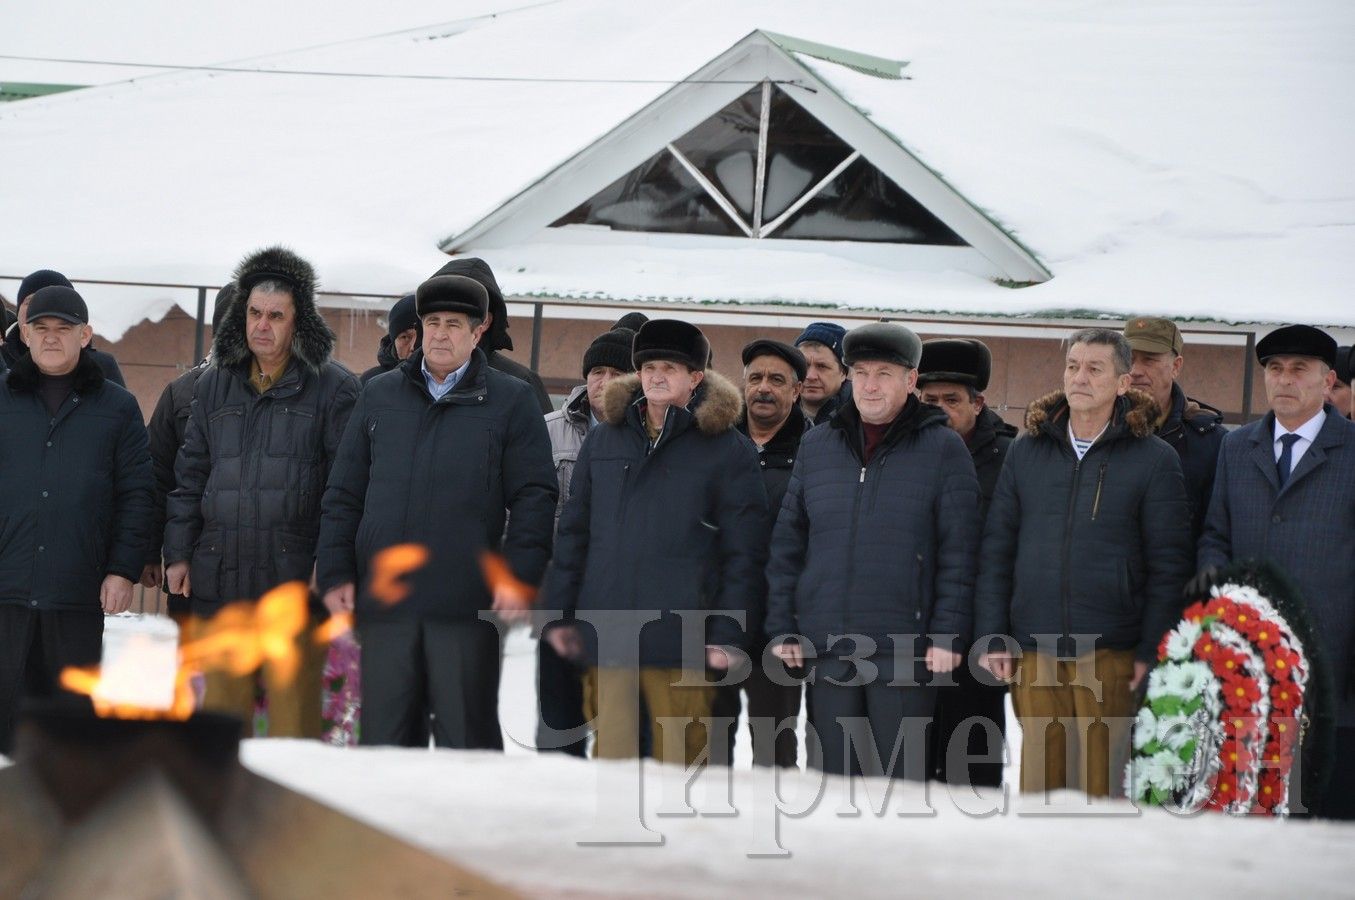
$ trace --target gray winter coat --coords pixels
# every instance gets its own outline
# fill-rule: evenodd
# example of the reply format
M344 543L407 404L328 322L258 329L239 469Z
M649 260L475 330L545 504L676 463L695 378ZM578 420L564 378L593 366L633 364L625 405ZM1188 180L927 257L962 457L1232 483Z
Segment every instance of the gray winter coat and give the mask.
M589 404L586 385L580 385L573 389L560 409L544 416L548 433L560 491L555 516L557 526L569 496L571 477L581 448L589 430L591 410Z

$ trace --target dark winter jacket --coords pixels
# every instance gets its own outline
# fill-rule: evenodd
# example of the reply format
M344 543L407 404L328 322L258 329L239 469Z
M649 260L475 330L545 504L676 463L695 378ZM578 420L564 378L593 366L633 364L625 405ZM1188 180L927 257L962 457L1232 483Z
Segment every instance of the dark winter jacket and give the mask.
M389 335L384 335L380 340L376 356L377 360L377 365L366 370L360 376L360 383L364 385L377 375L390 371L399 365L400 360L395 355L393 338Z
M645 406L637 375L629 375L610 382L604 394L604 421L590 432L577 461L546 584L546 605L566 619L598 620L589 615L612 610L655 612L654 619L641 628L638 661L641 666L705 669L699 639L685 656L681 644L681 618L673 611L715 610L746 615L761 606L768 508L755 448L735 427L743 412L739 391L718 373L708 371L687 408L669 408L662 432L652 449L644 426ZM749 643L744 630L729 616L713 615L705 620L705 643L744 647ZM601 653L593 627L581 627L591 660L604 666L635 662Z
M307 292L295 294L296 316L290 363L275 384L259 395L248 381L252 356L246 342L246 303L231 304L214 338L211 365L198 376L189 421L175 467L175 486L169 497L164 552L166 566L189 559L193 613L210 616L226 602L256 599L274 586L293 580L309 581L314 563L322 494L342 434L360 387L351 372L330 360L335 339Z
M1179 459L1169 446L1151 434L1157 406L1147 394L1132 390L1116 402L1108 428L1079 462L1068 436L1068 407L1062 391L1033 402L1027 414L1027 434L1010 446L987 517L976 600L977 635L1010 634L1025 650L1037 649L1036 635L1057 635L1057 653L1062 657L1093 650L1085 643L1075 650L1071 635L1094 635L1096 649L1134 650L1141 662L1154 659L1161 636L1173 626L1182 607L1182 589L1193 570L1189 513Z
M22 356L0 383L0 518L0 603L18 604L37 609L98 610L101 583L111 573L136 582L144 565L154 526L151 464L140 409L132 394L108 381L91 353L81 351L73 391L52 418L37 392L39 370L28 355Z
M168 496L174 487L174 466L179 449L183 443L191 410L194 389L198 379L208 366L205 361L182 373L166 386L159 399L147 427L149 445L155 480L156 537L150 552L149 562L159 564L167 515Z
M937 635L934 643L950 648L954 640L942 635L958 635L958 650L967 642L971 631L975 557L978 539L979 485L961 437L948 427L944 412L911 397L885 435L869 464L864 464L862 423L854 404L842 406L826 426L815 427L805 434L775 528L768 568L769 605L767 635L799 634L822 652L831 652L831 635L863 635L875 641L880 653L891 653L897 636ZM924 649L919 639L897 649L919 655Z
M795 405L785 423L759 450L758 457L768 498L769 528L774 524L789 484L794 463L807 428L807 420L799 406ZM737 426L741 433L748 435L747 420L745 416Z
M554 519L557 525L569 496L572 473L580 450L590 428L591 409L589 403L586 385L580 385L573 389L561 408L545 416L560 492Z
M827 399L816 413L810 425L811 427L827 423L835 412L842 408L852 405L852 383L849 376L844 381L838 392L834 396Z
M1355 727L1355 448L1355 425L1327 404L1325 421L1315 440L1297 461L1283 489L1279 489L1274 444L1274 413L1227 434L1220 453L1211 504L1199 548L1199 567L1220 567L1231 561L1270 560L1297 586L1305 604L1312 632L1320 637L1326 666L1332 672L1337 701L1336 710L1339 727Z
M373 557L386 548L410 542L428 549L427 564L403 580L411 588L409 596L385 615L472 619L491 606L492 595L481 574L482 554L487 551L502 554L516 579L538 585L550 555L554 505L558 492L545 424L525 383L486 367L484 356L477 348L462 379L438 401L431 399L422 370L423 353L417 350L394 371L374 378L365 388L354 411L325 495L317 571L321 591L349 582L357 584L359 618L382 616L383 608L368 588Z
M19 359L29 354L29 349L22 339L20 328L16 321L5 334L4 343L0 347L0 355L8 368L13 368ZM90 357L99 367L108 381L125 388L125 379L115 358L107 352L96 349L92 341L85 349Z
M486 355L488 367L521 380L531 388L535 400L542 415L548 414L553 411L551 399L540 377L530 369L518 363L496 350L487 350Z
M1016 427L1007 423L994 411L985 407L979 414L974 431L968 442L968 448L977 474L981 496L980 515L980 525L985 520L1002 466L1009 448L1019 431Z
M1172 406L1165 421L1155 433L1175 449L1180 459L1192 516L1192 535L1196 541L1202 532L1213 486L1218 456L1226 431L1222 424L1222 412L1187 397L1179 386L1174 383L1172 387Z

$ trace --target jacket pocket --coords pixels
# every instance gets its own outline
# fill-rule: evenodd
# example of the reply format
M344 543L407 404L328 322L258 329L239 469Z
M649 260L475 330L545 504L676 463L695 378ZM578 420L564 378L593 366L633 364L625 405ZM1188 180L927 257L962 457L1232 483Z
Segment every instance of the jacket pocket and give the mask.
M215 410L208 418L208 429L211 455L213 459L224 457L236 457L241 455L243 442L244 416L242 406L233 406Z
M309 582L312 568L314 563L315 539L291 533L275 532L273 538L274 557L272 561L279 583L297 580Z
M273 409L272 414L269 418L269 432L266 446L269 456L308 459L314 458L317 442L314 438L315 415L313 411L305 408L284 405Z
M203 599L216 601L230 599L221 597L221 568L224 549L221 532L212 531L203 533L194 550L190 564L190 584L193 595Z

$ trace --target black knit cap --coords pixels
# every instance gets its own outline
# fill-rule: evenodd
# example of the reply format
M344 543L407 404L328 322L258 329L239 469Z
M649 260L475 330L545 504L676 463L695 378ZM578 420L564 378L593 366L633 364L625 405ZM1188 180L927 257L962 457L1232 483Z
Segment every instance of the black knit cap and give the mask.
M56 318L74 324L88 324L89 318L87 305L79 293L72 288L59 285L52 285L40 289L31 296L26 320L30 323L45 317Z
M421 319L428 314L439 311L464 313L471 317L483 321L488 311L489 297L486 288L476 279L460 275L437 275L418 286L415 294L417 315Z
M412 293L401 297L392 307L388 317L388 334L392 339L410 329L418 329L420 325L419 318L416 308L416 295Z
M629 312L620 318L612 326L613 330L622 328L637 332L649 319L643 312Z
M922 343L922 355L918 370L918 388L934 382L956 383L969 386L980 392L987 388L991 374L991 354L988 347L980 341L972 339L935 339Z
M593 368L600 366L610 367L626 374L635 370L632 360L632 348L636 332L628 328L614 328L597 336L588 347L583 356L582 373L585 379Z
M743 347L741 356L743 365L747 366L755 359L761 356L776 356L788 363L795 372L797 380L803 381L807 374L807 361L803 353L798 349L781 342L769 339L756 339Z
M843 359L846 365L851 366L857 362L872 361L887 362L909 368L916 368L922 356L922 342L912 330L900 324L889 322L877 322L860 326L846 333L843 339Z
M1336 368L1337 356L1337 344L1334 339L1319 329L1306 325L1291 325L1274 330L1258 341L1255 347L1256 356L1263 365L1268 358L1275 356L1301 356L1317 358L1332 368Z
M21 304L28 297L45 287L52 286L73 287L72 283L62 274L53 270L41 269L30 274L22 280L17 297L17 303Z
M632 350L632 361L637 370L647 361L668 360L681 363L694 370L705 370L710 360L710 344L698 327L684 321L673 319L653 319L646 322L636 333Z

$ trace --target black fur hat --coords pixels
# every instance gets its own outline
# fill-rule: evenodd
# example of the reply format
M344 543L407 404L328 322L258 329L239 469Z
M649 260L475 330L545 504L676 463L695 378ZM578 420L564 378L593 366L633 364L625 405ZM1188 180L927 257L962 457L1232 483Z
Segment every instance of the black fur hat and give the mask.
M437 275L418 286L415 295L416 310L419 318L438 311L458 312L483 321L489 309L489 297L484 285L475 279L461 275Z
M860 326L846 333L843 339L842 350L843 361L849 366L862 361L879 361L900 365L906 368L917 368L922 354L922 342L912 330L900 324L889 322L876 322Z
M709 342L699 328L684 321L672 319L652 319L644 323L636 334L632 350L632 361L637 370L647 361L669 360L681 363L695 370L706 370L711 355Z
M314 306L317 281L315 272L311 264L292 251L282 246L273 246L255 252L245 257L236 268L233 279L241 295L247 299L253 287L262 281L277 280L289 285L297 310Z
M980 393L987 388L991 374L991 354L988 347L980 341L972 339L935 339L922 343L922 356L918 369L918 388L933 382L955 383L970 386Z
M471 278L483 286L488 296L488 312L492 318L489 326L481 340L479 347L486 352L497 350L513 350L513 343L508 334L509 324L505 299L489 264L480 258L469 257L451 260L436 272L435 276L456 275Z

